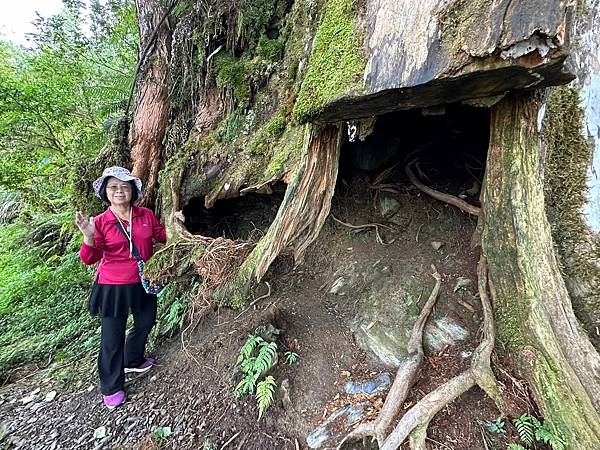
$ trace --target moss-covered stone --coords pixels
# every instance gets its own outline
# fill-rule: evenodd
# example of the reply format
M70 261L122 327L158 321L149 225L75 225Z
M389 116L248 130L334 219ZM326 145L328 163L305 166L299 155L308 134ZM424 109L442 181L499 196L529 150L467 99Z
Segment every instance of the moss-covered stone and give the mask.
M294 119L300 123L305 122L316 116L321 109L344 94L362 92L363 88L363 77L366 59L363 43L365 37L357 30L356 19L358 12L358 0L327 0L321 22L317 30L308 68L294 107Z
M489 23L489 16L491 9L490 0L457 0L449 4L439 15L439 20L441 28L440 37L441 46L452 53L457 53L461 51L468 50L470 43L479 42L481 38L479 24L485 23Z

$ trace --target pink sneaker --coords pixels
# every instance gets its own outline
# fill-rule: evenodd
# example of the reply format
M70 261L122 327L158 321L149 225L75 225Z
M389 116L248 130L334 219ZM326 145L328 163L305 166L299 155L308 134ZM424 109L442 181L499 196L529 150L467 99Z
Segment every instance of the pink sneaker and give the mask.
M156 360L154 358L146 357L143 363L136 367L129 368L125 368L124 371L126 373L143 373L149 370L156 364Z
M105 396L103 394L103 399L104 403L109 409L113 409L121 405L125 402L126 398L126 395L124 391L120 390L115 393L114 394Z

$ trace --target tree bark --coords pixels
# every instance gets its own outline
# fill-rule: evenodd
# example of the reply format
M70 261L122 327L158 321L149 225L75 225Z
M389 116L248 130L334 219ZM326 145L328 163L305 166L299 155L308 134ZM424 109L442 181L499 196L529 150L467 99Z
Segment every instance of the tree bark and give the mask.
M167 69L171 51L171 30L165 16L169 12L164 7L161 0L136 0L137 17L140 30L140 62L142 73L142 79L139 83L136 105L129 134L129 144L133 169L133 173L140 177L145 183L143 204L149 206L154 204L156 197L158 175L163 155L163 139L168 122L169 116Z
M488 259L493 290L498 337L515 356L533 390L534 396L544 417L561 432L571 448L584 449L597 449L600 438L600 357L577 323L565 285L558 269L544 207L543 178L545 155L540 146L537 122L540 100L535 94L514 94L508 96L492 108L491 134L482 202L483 233L482 238L483 253Z

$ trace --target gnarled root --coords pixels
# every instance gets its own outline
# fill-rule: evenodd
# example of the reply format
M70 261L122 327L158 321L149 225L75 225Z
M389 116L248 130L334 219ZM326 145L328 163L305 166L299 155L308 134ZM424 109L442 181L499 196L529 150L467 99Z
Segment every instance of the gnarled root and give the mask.
M500 411L504 412L504 402L490 365L490 361L495 339L495 330L491 305L487 292L487 263L483 256L478 264L479 289L483 310L483 339L472 355L471 367L428 394L405 413L391 433L386 436L386 430L405 400L409 388L414 384L419 363L416 367L411 364L420 354L421 362L423 357L422 342L423 325L415 340L415 332L419 329L417 325L424 315L423 326L429 312L424 308L414 329L411 344L418 340L419 350L400 368L380 415L375 421L361 425L342 441L373 435L377 437L381 450L395 450L409 437L411 449L416 450L425 449L425 443L427 427L435 415L442 409L472 387L478 385L495 401ZM437 294L439 280L433 293ZM427 306L432 301L430 297ZM412 367L412 373L407 367ZM403 393L398 395L397 391Z
M421 191L435 199L452 205L472 215L479 216L481 209L455 196L438 191L427 186L420 182L412 171L411 167L416 161L409 162L405 167L405 172L413 184Z
M406 398L409 390L416 382L419 369L422 364L424 354L422 346L423 334L425 324L436 302L441 284L441 277L432 264L433 273L436 283L429 298L423 308L413 327L412 333L407 348L409 356L402 363L398 369L395 379L384 404L376 420L361 424L340 442L338 449L347 441L353 441L370 436L375 436L381 446L385 439L389 426L398 413Z

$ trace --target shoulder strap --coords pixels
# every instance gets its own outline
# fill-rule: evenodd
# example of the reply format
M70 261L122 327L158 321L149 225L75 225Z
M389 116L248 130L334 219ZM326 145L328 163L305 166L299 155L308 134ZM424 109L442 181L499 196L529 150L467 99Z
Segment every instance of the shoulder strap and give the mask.
M142 258L137 248L133 242L131 242L132 246L132 252L134 257L138 260L142 260ZM120 222L117 222L116 225L120 231L126 238L130 242L130 238L122 226Z

